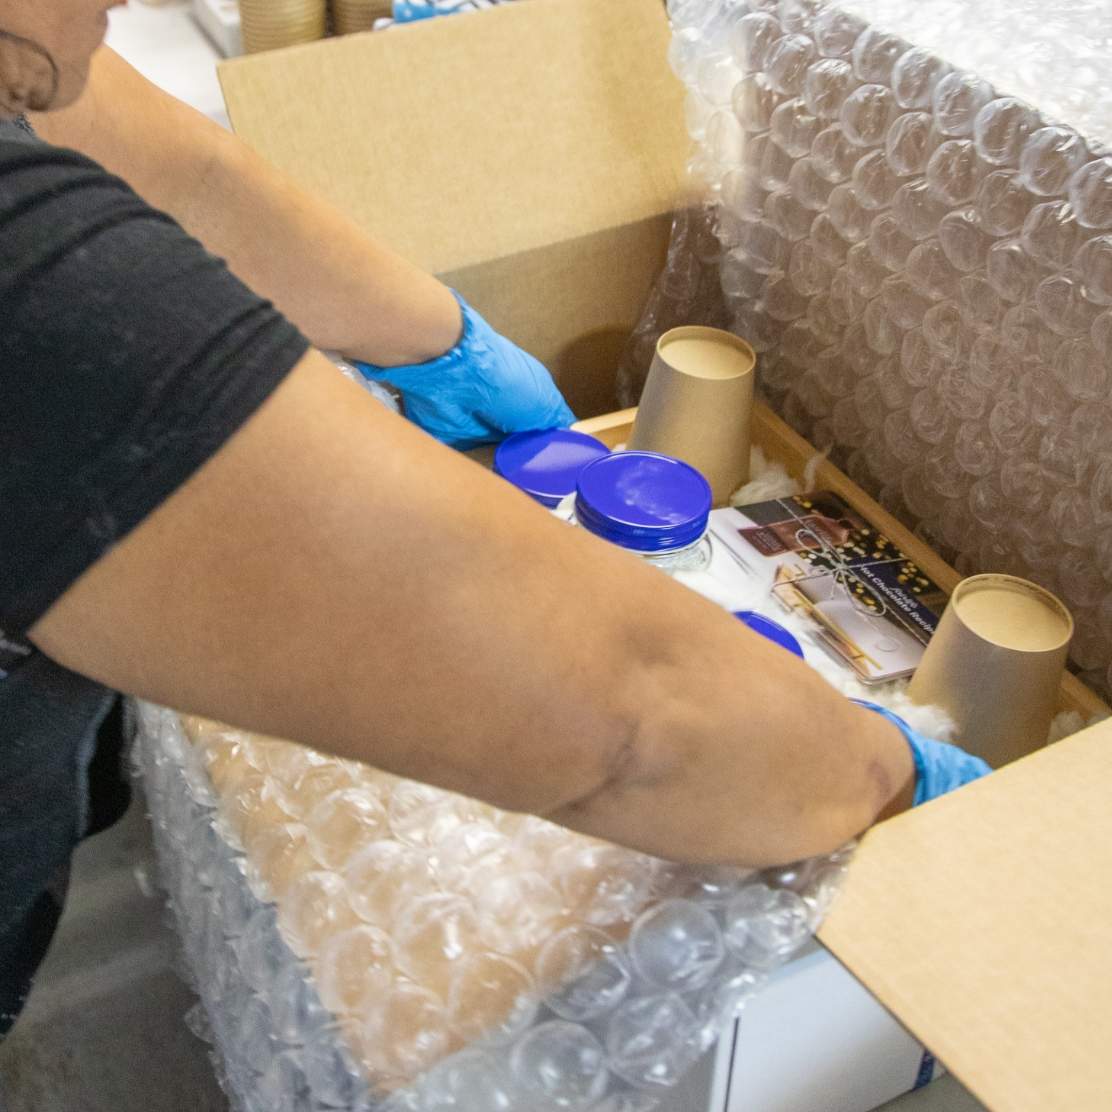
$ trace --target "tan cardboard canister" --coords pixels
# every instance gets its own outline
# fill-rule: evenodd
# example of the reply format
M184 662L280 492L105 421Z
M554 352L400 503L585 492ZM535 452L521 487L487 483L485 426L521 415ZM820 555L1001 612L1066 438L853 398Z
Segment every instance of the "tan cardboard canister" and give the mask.
M1025 580L1002 574L983 574L963 580L955 590L907 691L916 703L941 706L956 720L959 743L997 767L1026 755L1044 744L1056 709L1058 692L1073 630L1073 619L1064 605L1050 592Z
M725 504L734 491L748 480L752 411L756 358L751 346L731 333L709 327L686 326L667 331L658 341L628 447L634 450L654 451L679 458L699 470L710 483L715 505Z

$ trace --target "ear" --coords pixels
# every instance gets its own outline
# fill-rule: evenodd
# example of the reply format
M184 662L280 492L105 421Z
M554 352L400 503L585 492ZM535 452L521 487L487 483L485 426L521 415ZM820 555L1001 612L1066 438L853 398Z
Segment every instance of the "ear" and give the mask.
M0 30L0 112L16 117L27 111L44 111L50 108L55 98L58 85L58 71L55 62L46 50L31 40Z

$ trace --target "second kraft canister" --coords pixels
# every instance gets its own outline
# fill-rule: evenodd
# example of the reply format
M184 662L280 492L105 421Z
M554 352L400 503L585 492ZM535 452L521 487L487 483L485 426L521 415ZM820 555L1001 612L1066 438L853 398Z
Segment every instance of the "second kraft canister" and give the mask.
M941 706L957 724L956 743L997 767L1024 756L1045 744L1054 714L1073 629L1073 618L1060 600L1033 582L1002 574L984 574L965 579L957 586L909 686L908 694L915 703Z

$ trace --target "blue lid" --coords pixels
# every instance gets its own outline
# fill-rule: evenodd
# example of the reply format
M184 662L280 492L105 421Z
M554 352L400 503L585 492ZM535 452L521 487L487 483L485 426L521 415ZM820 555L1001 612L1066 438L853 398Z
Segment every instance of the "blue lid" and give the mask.
M798 656L804 659L804 652L799 642L791 632L776 622L754 611L743 610L734 612L734 616L741 620L754 631Z
M696 469L677 459L651 452L629 451L615 453L589 464L580 474L577 482L576 518L583 527L608 541L638 552L653 553L683 548L698 541L707 530L712 502L711 488L706 480Z
M602 442L588 435L567 429L552 429L518 433L510 436L500 444L495 453L494 468L497 473L542 504L553 508L576 489L576 482L580 472L586 465L609 454L609 450Z

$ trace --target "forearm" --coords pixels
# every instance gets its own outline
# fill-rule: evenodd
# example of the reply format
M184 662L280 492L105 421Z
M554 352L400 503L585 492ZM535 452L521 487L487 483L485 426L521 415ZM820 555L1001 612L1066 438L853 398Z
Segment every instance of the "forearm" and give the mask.
M730 629L718 647L711 648L708 628L699 639L682 636L675 642L693 655L680 666L652 670L645 696L651 706L637 744L622 772L596 793L548 816L565 826L671 858L681 846L684 860L698 862L731 861L760 866L831 852L875 823L910 808L915 781L908 746L894 726L845 700L798 659L747 634L743 653Z
M451 348L459 338L462 326L459 307L449 288L371 238L337 209L302 190L234 137L222 132L213 141L223 149L210 163L205 186L182 223L208 248L227 259L232 270L256 291L268 297L320 349L338 351L351 358L383 366L426 362Z
M636 742L619 774L593 795L552 816L562 823L591 834L635 844L666 857L672 845L683 844L686 859L712 862L736 859L738 829L746 829L746 863L763 863L830 851L870 825L886 807L899 808L913 778L906 745L892 725L846 700L800 659L750 632L727 613L669 582L667 592L658 584L633 604L641 606L633 634L640 659L650 659L649 667L635 673L645 713Z
M273 735L286 736L518 810L542 813L575 828L674 858L760 864L832 849L867 825L912 775L906 747L893 727L850 705L802 664L654 569L549 515L488 474L411 429L311 354L249 423L187 484L68 591L32 632L38 644L65 664L128 691Z
M81 150L130 183L149 202L173 216L212 252L221 255L247 284L271 300L320 348L338 350L352 357L380 365L423 362L455 344L461 327L458 307L449 289L374 240L338 211L293 184L232 135L151 84L110 50L102 49L96 57L86 93L73 108L34 118L35 126L48 141Z

